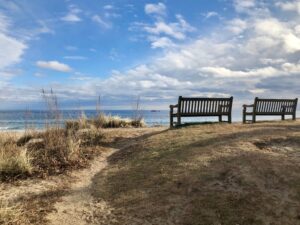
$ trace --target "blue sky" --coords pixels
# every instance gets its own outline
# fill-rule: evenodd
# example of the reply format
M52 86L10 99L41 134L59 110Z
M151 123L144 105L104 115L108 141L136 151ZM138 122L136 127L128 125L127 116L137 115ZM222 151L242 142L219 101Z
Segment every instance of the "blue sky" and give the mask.
M107 109L122 109L131 108L134 101L139 95L144 109L167 109L170 103L175 103L178 95L189 96L235 96L236 107L252 101L255 96L266 97L285 97L294 98L300 96L300 0L184 0L147 1L141 0L115 0L111 1L95 0L76 1L72 0L32 0L28 1L18 0L0 0L0 93L1 109L34 109L43 107L40 89L54 90L58 97L62 108L85 108L94 109L97 96L101 95L103 107Z

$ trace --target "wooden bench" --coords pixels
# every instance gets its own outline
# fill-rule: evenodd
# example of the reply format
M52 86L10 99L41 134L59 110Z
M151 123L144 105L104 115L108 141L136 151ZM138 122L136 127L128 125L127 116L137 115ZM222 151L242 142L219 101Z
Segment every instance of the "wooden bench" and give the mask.
M198 98L184 97L180 96L178 100L178 104L174 105L170 105L170 127L174 127L174 117L178 118L177 119L177 125L181 125L181 117L192 117L215 116L219 116L219 122L222 122L222 116L228 116L228 123L231 123L232 119L232 109L233 97L227 98Z
M256 116L281 116L282 120L284 120L286 115L291 115L294 121L295 119L296 121L296 115L297 105L298 99L265 99L257 98L256 96L254 103L255 104L247 105L243 105L243 123L250 122L255 123L256 121ZM247 115L252 116L251 120L246 120ZM250 112L247 111L248 108L252 108L252 111Z

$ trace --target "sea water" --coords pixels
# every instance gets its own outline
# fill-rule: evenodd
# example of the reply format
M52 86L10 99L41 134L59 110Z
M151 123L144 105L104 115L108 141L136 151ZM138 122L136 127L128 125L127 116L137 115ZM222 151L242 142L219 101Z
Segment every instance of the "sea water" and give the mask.
M23 110L11 110L9 111L0 111L0 131L11 130L24 130L28 128L40 130L43 129L50 124L55 124L59 121L59 125L63 127L66 120L79 119L83 114L88 118L92 118L100 114L95 110L63 110L59 111L59 120L55 119L53 114L48 111L38 110L27 111ZM151 127L156 126L169 126L169 110L142 110L138 112L138 116L142 116L147 126ZM102 113L113 116L118 116L122 118L134 118L137 112L133 110L103 110ZM182 118L182 123L189 122L218 122L218 117L191 117L189 118ZM233 115L232 122L240 122L242 119L242 111L238 109L233 109ZM257 120L274 120L272 119L280 120L280 117L258 117ZM227 116L223 116L223 120L227 121ZM176 123L176 118L174 120Z
M100 114L95 110L62 110L56 113L50 113L49 111L37 110L29 111L19 110L0 111L0 130L24 130L28 128L39 129L37 130L43 129L47 126L52 124L59 123L59 125L63 126L66 120L78 119L83 115L88 118L92 118ZM169 112L165 110L157 110L153 111L143 110L138 112L131 110L103 110L102 113L113 116L118 116L122 118L135 118L137 114L143 118L147 126L167 126L169 122ZM57 115L60 116L58 120L54 117Z

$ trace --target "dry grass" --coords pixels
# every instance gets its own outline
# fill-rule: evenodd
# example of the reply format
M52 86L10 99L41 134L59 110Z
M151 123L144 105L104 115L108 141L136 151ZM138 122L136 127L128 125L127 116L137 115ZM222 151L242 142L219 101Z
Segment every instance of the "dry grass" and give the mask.
M76 130L83 129L91 129L97 128L95 129L104 128L121 128L136 127L134 128L141 127L145 127L146 125L143 119L142 118L136 119L122 118L118 116L114 116L102 114L99 114L96 118L87 119L83 114L80 119L76 120L70 120L65 123L67 129L72 129Z
M0 147L1 145L0 152L0 180L4 180L11 177L23 177L31 174L32 172L31 157L28 153L26 149L18 147L16 141L17 137L15 135L7 134L1 134L0 137Z
M278 225L291 225L300 224L300 122L285 122L263 123L254 125L224 124L220 125L216 124L186 127L152 134L140 139L136 142L132 141L130 146L113 155L110 159L111 165L103 172L94 177L93 194L97 201L105 201L114 210L108 221L100 216L104 213L98 208L99 224L108 224L112 221L116 224L165 224L196 225L219 224L225 225L240 224L248 225L252 224L259 225L271 224Z
M2 181L7 180L13 180L30 176L35 176L42 177L50 175L62 173L66 170L73 168L80 168L87 165L89 160L97 154L97 148L101 143L103 136L102 132L97 129L73 130L69 130L58 128L49 128L42 132L33 132L25 133L22 137L12 136L4 133L0 134L0 176Z
M5 225L19 225L24 224L22 225L29 224L27 220L24 216L24 215L20 206L16 205L13 206L7 202L0 201L0 224Z

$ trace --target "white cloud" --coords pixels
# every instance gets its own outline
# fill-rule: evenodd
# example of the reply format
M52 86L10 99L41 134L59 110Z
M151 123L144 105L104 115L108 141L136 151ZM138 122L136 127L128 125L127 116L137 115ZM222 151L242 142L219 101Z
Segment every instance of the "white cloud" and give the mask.
M114 6L109 4L107 6L106 4L103 8L103 9L107 10L111 10L114 9Z
M185 39L186 36L185 35L181 30L177 28L177 25L173 24L167 24L164 22L156 22L154 26L152 27L146 27L144 28L148 33L153 34L159 35L162 34L168 35L174 38L179 39Z
M8 29L11 24L10 20L4 15L0 13L0 23L1 21L0 26L0 32L2 33L7 32Z
M166 6L162 3L161 2L157 4L146 4L145 7L145 13L148 14L164 15L166 14Z
M94 15L92 18L93 21L97 23L102 27L108 29L112 27L112 23L111 25L110 23L105 21L98 15Z
M150 34L161 35L167 35L171 37L176 39L183 40L186 38L186 34L187 32L191 32L195 30L194 26L193 28L189 23L187 23L181 15L176 15L177 21L179 22L169 23L164 22L166 21L160 20L155 22L153 26L149 25L144 25L143 29Z
M61 63L57 61L37 61L36 64L38 67L48 69L57 71L62 72L71 72L72 70L73 69L69 66L65 64Z
M261 58L260 61L262 64L267 65L274 65L283 64L285 61L285 59L279 58Z
M269 18L267 19L263 19L255 21L254 26L255 31L257 35L266 39L267 39L268 36L269 42L269 43L273 42L273 46L280 44L281 44L286 52L290 53L294 53L300 51L300 38L298 32L297 26L295 26L291 23L282 22L277 19L273 18ZM270 44L268 47L272 47Z
M67 8L69 8L69 12L63 17L62 16L61 20L68 22L74 23L79 22L82 20L79 16L78 14L82 11L76 6L72 5L71 5Z
M65 16L60 19L67 22L80 22L81 20L81 19L78 15L69 13L70 14L68 14Z
M122 17L120 16L122 15L116 12L117 11L117 7L116 9L113 5L107 4L109 5L106 5L102 8L104 9L103 16L108 19L118 18Z
M256 21L254 27L256 32L261 35L267 35L273 37L280 37L282 34L287 32L287 26L283 23L274 18L269 18L265 19L260 19Z
M244 20L238 18L234 18L236 19L233 19L227 22L227 29L232 32L232 33L237 35L242 33L243 32L247 29L247 22Z
M298 64L290 63L284 63L283 65L282 63L282 68L285 72L290 73L294 73L299 74L300 72L300 64L296 63Z
M36 22L40 25L39 26L36 30L35 32L38 34L43 33L48 33L53 34L55 33L54 30L50 29L44 21L40 20L39 20Z
M298 0L293 0L295 1L291 1L281 2L283 1L276 2L276 4L275 5L285 11L294 11L298 13L299 15L300 13L300 1Z
M220 17L218 13L214 11L209 11L211 12L208 12L202 15L206 18L204 19L208 19L214 17Z
M11 23L9 19L5 16L1 14L0 15L0 59L1 57L0 64L0 71L17 63L21 61L23 55L25 50L26 50L27 46L23 41L13 37L9 34L10 30Z
M292 53L300 51L300 38L299 38L295 35L291 33L290 33L286 35L284 35L283 39L284 37L285 48L287 52Z
M166 48L175 47L175 45L172 41L172 40L166 37L162 37L158 38L155 37L151 38L150 39L152 43L151 42L151 46L153 49L160 48Z
M234 6L237 12L247 12L253 8L254 8L256 4L256 0L234 0Z
M5 34L1 33L0 34L0 50L1 48L0 55L0 59L1 57L0 64L0 69L2 69L8 67L17 63L21 61L21 58L24 52L24 51L27 47L23 42L16 39Z
M202 72L210 74L220 78L247 78L251 77L252 78L257 77L262 78L267 77L271 77L276 76L280 74L280 71L274 68L269 66L270 67L265 67L257 69L254 69L246 71L237 71L222 67L205 67L198 69Z
M250 93L255 94L262 94L267 90L263 89L253 89L248 91L250 91Z

